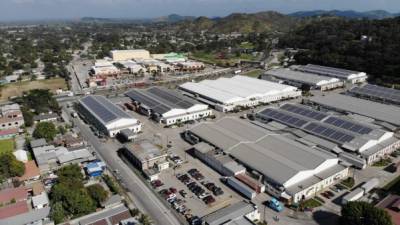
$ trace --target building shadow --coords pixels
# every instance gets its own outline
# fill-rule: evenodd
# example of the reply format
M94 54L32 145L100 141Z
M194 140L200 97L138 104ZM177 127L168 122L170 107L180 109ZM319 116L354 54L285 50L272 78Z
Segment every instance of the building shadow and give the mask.
M336 214L331 212L318 210L320 211L315 211L313 214L313 219L320 225L339 225L339 215Z

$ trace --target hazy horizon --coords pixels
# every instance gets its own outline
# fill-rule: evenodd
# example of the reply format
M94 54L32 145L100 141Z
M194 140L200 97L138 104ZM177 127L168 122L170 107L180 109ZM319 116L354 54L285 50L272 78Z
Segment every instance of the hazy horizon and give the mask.
M140 19L160 17L172 14L177 14L187 16L205 16L212 17L225 16L235 12L250 13L272 10L287 14L298 11L321 10L352 10L357 11L384 10L393 13L400 12L400 1L396 0L307 0L1 0L0 5L0 21L18 21L41 20L74 19L85 17L118 18Z

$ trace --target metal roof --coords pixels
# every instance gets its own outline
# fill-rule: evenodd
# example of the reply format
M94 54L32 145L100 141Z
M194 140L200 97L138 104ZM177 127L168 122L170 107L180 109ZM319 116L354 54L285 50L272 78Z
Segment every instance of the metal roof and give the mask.
M350 90L349 93L354 94L358 96L369 97L373 99L379 99L386 102L392 102L390 103L400 104L400 90L395 89L391 88L388 88L380 86L368 84L365 85L361 87L355 87Z
M400 127L400 108L398 107L357 98L345 95L333 93L325 96L317 96L310 98L310 101L323 106L336 109L342 111L354 113L373 118L380 121L384 121L395 125Z
M23 225L38 221L46 218L49 217L50 211L50 207L45 207L40 209L34 210L32 210L26 213L0 220L0 225L8 225L12 224L13 225Z
M288 69L280 68L278 69L274 69L266 71L265 74L268 75L275 77L279 79L289 80L298 82L303 83L314 85L326 84L330 84L339 82L341 81L336 78L325 76L312 74L304 72L296 71Z
M180 93L179 92L160 87L152 87L144 90L134 89L125 93L125 95L129 97L133 100L138 102L148 107L157 113L162 114L166 113L172 109L188 109L198 103L190 98L187 97Z
M224 224L230 221L235 220L248 214L256 210L253 205L245 202L239 202L224 208L218 210L210 214L206 215L203 219L207 225L219 225Z
M97 95L93 95L91 96L87 96L83 98L79 101L82 106L84 107L94 115L98 120L104 124L107 124L116 120L124 118L133 119L133 117L115 105L106 98L103 96Z
M363 72L349 70L338 68L322 66L318 65L308 64L304 66L299 66L295 68L295 69L299 71L311 73L316 74L333 77L337 77L343 79L349 79L351 75L363 74L361 73Z
M185 91L192 93L197 94L207 99L223 104L231 104L237 102L244 101L248 100L252 98L260 98L271 95L275 95L288 92L297 90L297 88L290 86L276 83L264 80L257 79L244 76L235 76L231 78L220 78L216 80L204 80L198 83L188 82L181 85L180 84L180 88Z
M335 158L330 155L313 149L287 138L283 135L276 134L257 126L235 118L231 118L227 117L215 123L202 123L192 128L190 131L203 140L222 149L229 154L243 163L261 172L266 176L282 184L302 170L312 170L316 168L327 160Z

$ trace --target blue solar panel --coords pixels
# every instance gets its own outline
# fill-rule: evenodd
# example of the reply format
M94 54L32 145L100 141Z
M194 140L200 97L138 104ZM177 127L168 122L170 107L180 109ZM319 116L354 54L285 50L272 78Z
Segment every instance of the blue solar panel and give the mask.
M312 122L304 127L304 131L305 130L317 136L319 136L333 141L337 143L344 144L342 143L348 142L354 139L355 138L353 135L347 134L339 130L329 127L326 125L322 123Z
M323 121L324 123L332 125L336 127L350 131L356 133L361 134L361 135L370 133L373 129L364 125L347 120L332 116Z
M374 99L378 99L389 102L397 104L400 104L400 90L389 88L384 87L375 85L368 84L362 87L356 87L352 88L349 92L352 94L358 95L363 97L364 96Z
M297 114L308 118L320 121L329 115L326 114L315 110L314 110L310 108L298 105L290 104L286 104L282 106L281 109Z
M123 111L105 98L106 97L100 96L88 96L86 97L81 99L81 102L94 114L104 122L106 123L114 120L120 117L124 118L131 117Z
M284 111L276 109L268 108L259 113L259 117L260 116L265 119L274 120L275 120L286 125L295 127L300 128L308 122L308 121L298 117L289 114Z

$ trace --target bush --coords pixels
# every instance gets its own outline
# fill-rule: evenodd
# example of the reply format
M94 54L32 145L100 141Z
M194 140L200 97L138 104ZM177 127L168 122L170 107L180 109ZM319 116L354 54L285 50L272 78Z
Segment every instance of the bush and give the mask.
M104 174L103 177L104 180L107 185L112 193L116 194L120 193L120 191L119 187L109 175Z
M101 206L101 202L102 204L106 199L107 201L108 193L100 184L95 184L90 186L89 186L86 188L88 192L92 199L96 201L97 205L97 206Z

